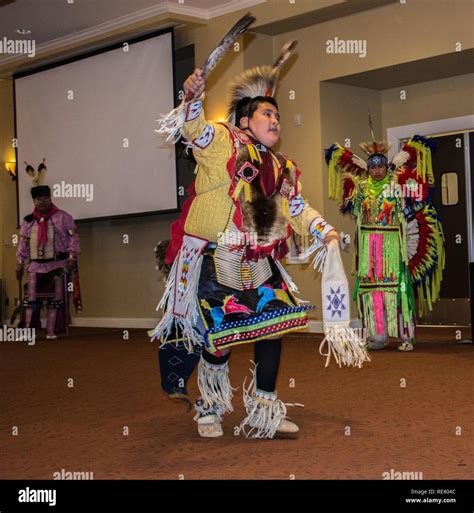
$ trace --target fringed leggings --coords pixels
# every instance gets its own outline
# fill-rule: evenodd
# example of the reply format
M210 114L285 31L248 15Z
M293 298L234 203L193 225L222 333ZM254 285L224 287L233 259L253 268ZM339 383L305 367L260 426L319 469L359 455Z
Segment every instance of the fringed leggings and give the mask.
M276 384L279 368L282 344L282 337L272 339L257 341L254 348L254 358L257 365L256 370L256 383L257 389L263 391L271 393L275 391ZM202 351L202 357L209 363L215 365L220 365L228 361L230 357L230 350L220 358L206 351Z

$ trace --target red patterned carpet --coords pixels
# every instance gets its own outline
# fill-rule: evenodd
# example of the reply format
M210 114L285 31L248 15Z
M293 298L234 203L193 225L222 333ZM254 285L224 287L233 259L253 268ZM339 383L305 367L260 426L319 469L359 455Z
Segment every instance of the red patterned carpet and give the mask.
M0 345L0 479L52 479L55 472L89 472L96 479L288 479L381 479L385 472L422 472L422 479L465 479L473 476L472 443L473 416L472 403L473 346L454 343L454 329L421 329L417 349L412 353L398 353L395 342L389 349L373 353L373 361L362 369L324 368L324 360L318 353L319 337L310 334L286 338L278 386L280 397L286 402L304 403L305 408L290 408L290 415L301 427L298 438L290 440L249 440L234 435L234 428L243 418L241 386L253 353L252 347L237 347L231 357L231 381L239 389L234 400L235 412L224 419L224 438L213 440L199 438L192 416L166 398L160 391L157 355L143 330L131 331L129 341L122 340L122 330L77 330L67 339L39 342L30 347L23 343L3 341ZM193 375L191 390L193 398L198 389ZM12 436L13 425L18 427L18 436Z

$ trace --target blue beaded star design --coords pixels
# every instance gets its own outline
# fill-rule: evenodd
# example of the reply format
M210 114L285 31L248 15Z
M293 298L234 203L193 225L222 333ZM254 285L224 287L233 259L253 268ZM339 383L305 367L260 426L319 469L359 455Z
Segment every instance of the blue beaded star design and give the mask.
M337 313L339 316L339 318L342 318L342 311L347 309L346 308L343 303L346 294L340 292L340 287L335 291L331 286L330 291L332 292L328 295L326 297L328 301L328 305L327 310L331 312L331 320Z

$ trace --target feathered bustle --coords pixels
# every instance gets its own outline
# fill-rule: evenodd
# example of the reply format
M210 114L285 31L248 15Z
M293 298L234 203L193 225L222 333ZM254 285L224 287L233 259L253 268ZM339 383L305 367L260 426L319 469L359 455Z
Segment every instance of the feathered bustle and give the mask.
M325 158L326 164L329 164L334 152L340 147L337 143L333 143L329 148L325 149Z
M411 141L422 144L424 146L430 149L430 150L433 154L436 150L436 143L434 139L430 137L426 137L418 135L414 135L411 139Z

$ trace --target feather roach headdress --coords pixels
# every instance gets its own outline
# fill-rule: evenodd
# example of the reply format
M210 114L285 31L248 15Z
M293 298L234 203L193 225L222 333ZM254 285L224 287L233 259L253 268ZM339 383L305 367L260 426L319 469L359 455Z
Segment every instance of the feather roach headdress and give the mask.
M227 118L230 123L235 124L235 114L237 105L239 101L246 97L253 98L260 96L273 96L275 92L279 73L282 67L292 54L297 44L297 40L291 40L284 45L278 58L273 66L260 66L249 69L237 76L231 84L231 100L229 105Z
M369 114L369 124L372 140L373 141L360 143L360 148L368 155L367 166L371 166L384 165L388 167L388 161L387 154L391 147L391 145L385 141L376 141L371 118L370 111Z

